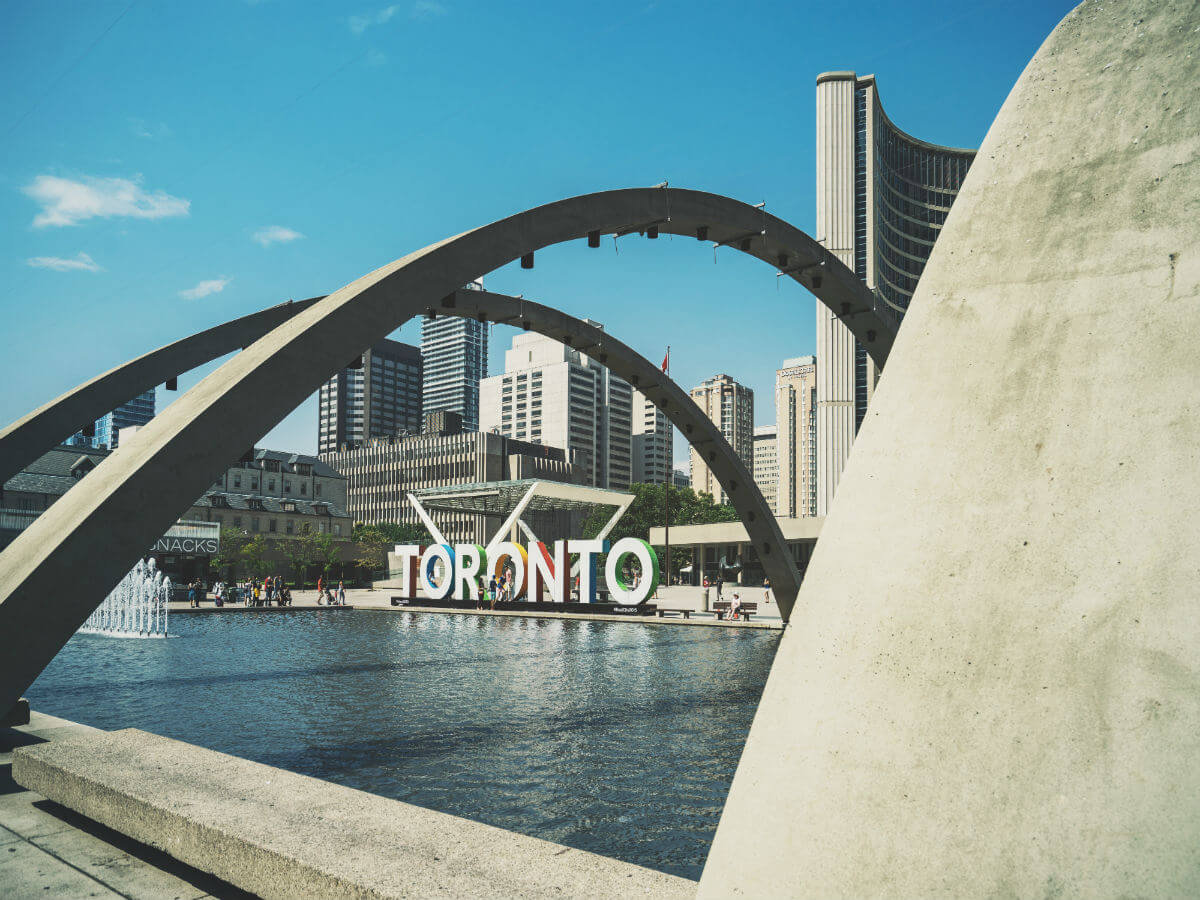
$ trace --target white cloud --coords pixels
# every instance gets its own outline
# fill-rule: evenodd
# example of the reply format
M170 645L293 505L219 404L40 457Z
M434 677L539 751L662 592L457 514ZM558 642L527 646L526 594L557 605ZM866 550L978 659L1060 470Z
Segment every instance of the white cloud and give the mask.
M293 241L304 237L303 233L281 226L275 225L260 229L252 235L252 239L264 247L274 243L283 243Z
M43 207L33 220L34 227L75 225L92 218L128 217L150 219L189 215L190 200L172 196L162 191L146 192L140 185L140 175L134 179L85 177L75 180L48 175L40 175L22 190Z
M221 292L229 284L232 279L223 276L215 279L201 281L193 288L180 291L179 296L188 300L192 300L199 299L212 294Z
M446 6L434 0L417 0L413 4L411 12L411 17L415 19L426 19L446 15L448 11Z
M138 118L130 117L129 122L134 134L138 137L151 140L163 139L171 136L172 132L169 126L164 123L150 123Z
M347 20L350 30L357 35L363 34L369 27L385 24L402 12L403 8L401 4L392 4L373 13L352 16ZM448 12L447 6L435 0L416 0L408 8L410 18L414 20L425 20L444 15Z
M35 257L26 259L26 264L31 267L47 269L60 272L71 271L85 271L94 272L103 270L87 253L80 252L74 259L55 257Z
M360 35L370 26L384 24L392 19L400 10L399 5L391 5L371 14L352 16L348 19L349 28L355 35Z

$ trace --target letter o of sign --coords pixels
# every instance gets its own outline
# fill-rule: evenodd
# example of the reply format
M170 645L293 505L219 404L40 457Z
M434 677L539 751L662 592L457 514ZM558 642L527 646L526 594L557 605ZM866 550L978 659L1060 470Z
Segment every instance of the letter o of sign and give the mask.
M444 599L451 593L454 583L454 571L455 557L453 549L449 544L436 544L428 547L422 557L420 569L420 587L430 599ZM433 582L436 565L439 561L443 564L440 584L435 585Z
M616 542L609 553L606 561L605 576L609 591L618 604L627 605L638 605L642 603L656 591L660 581L660 570L658 558L652 546L643 540L627 536ZM630 588L622 577L622 565L627 555L634 555L641 563L642 577L637 587Z
M513 569L513 587L511 595L514 600L525 596L527 588L528 559L525 548L515 542L500 542L493 547L489 559L489 569L491 574L498 579L510 561Z

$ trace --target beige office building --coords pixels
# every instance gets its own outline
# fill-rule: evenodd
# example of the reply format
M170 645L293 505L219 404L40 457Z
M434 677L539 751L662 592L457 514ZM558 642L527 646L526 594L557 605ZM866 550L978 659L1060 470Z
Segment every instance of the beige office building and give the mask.
M726 374L718 374L694 389L689 393L703 413L717 426L747 469L753 472L753 442L754 396L751 389L735 381ZM719 483L696 450L691 448L691 487L697 493L710 493L718 503L727 503L727 498Z
M811 355L785 360L776 373L775 394L778 470L775 512L780 517L797 518L817 515L817 359Z
M976 152L940 146L911 137L891 124L879 100L874 76L859 77L853 72L831 72L818 75L816 97L817 137L816 238L870 286L901 320L937 237ZM879 375L869 357L831 310L817 303L817 515L825 515Z
M665 484L671 480L673 461L673 430L667 416L648 398L641 392L635 389L632 394L632 479L634 483Z
M519 333L505 355L505 373L480 380L480 429L582 455L588 467L586 485L616 490L627 490L633 477L632 440L632 386L612 373L597 360L541 334Z
M753 476L755 482L772 512L778 515L777 500L779 481L778 433L775 425L755 427L753 435Z

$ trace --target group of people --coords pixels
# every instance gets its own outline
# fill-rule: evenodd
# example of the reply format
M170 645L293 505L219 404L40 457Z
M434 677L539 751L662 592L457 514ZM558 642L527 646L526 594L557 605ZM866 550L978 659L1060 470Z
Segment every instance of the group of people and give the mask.
M317 583L317 605L346 606L346 596L344 582L339 580L336 589L331 588L329 583L324 580L323 576L319 576Z
M477 609L489 608L494 610L497 602L504 602L512 600L512 585L507 573L503 573L498 577L493 574L485 584L481 579L478 585L477 602Z
M225 605L241 602L248 606L292 606L291 592L284 583L280 575L266 577L261 581L248 579L228 585L224 582L218 582L214 588L214 601L216 606L221 607Z

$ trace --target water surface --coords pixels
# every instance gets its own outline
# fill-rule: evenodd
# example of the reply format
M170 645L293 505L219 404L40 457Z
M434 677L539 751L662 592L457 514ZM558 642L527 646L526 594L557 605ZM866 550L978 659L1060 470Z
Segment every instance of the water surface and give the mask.
M27 693L34 709L106 729L135 727L316 777L684 876L698 878L776 646L776 631L556 620L331 610L172 615L172 639L151 641L76 635Z

